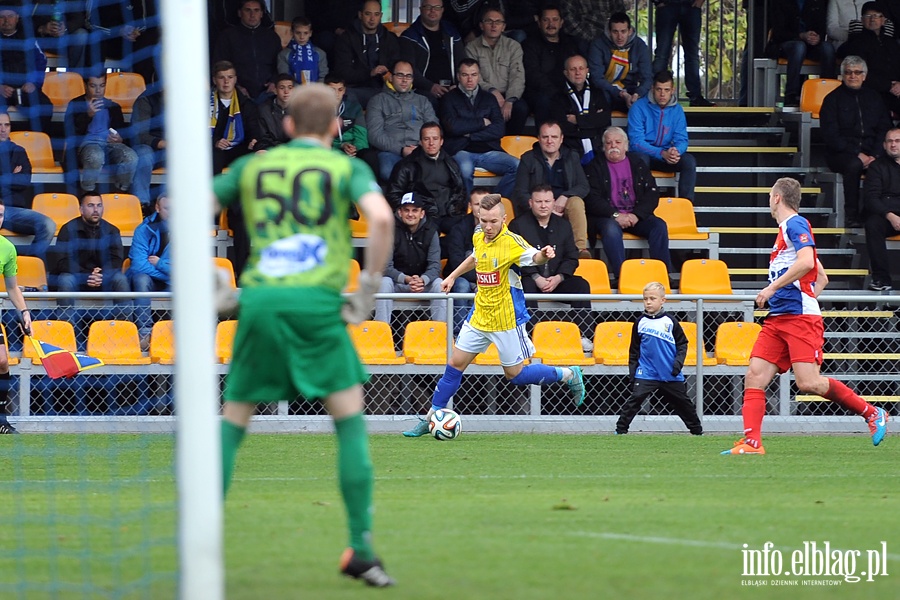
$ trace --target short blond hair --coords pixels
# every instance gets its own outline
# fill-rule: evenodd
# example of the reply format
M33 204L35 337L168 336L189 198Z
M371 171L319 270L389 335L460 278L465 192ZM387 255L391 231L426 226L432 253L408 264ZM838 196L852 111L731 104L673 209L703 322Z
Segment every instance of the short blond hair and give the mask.
M657 291L660 297L665 298L666 296L666 290L665 286L661 283L656 281L651 281L645 285L643 289L643 293L646 293L650 291Z
M321 136L333 134L337 108L337 102L334 91L322 83L315 82L295 87L288 101L288 113L294 124L294 135L299 137L306 136Z
M799 211L801 196L801 187L799 181L793 178L788 177L778 178L772 188L772 192L782 197L782 200L787 207L797 212Z

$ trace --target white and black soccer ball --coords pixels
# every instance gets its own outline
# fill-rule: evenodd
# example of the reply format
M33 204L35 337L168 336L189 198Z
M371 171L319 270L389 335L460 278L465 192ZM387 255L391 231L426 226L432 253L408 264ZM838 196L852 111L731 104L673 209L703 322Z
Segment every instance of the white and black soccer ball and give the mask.
M462 428L459 414L452 410L448 409L439 409L434 412L430 419L429 426L430 432L436 440L452 440L460 435Z

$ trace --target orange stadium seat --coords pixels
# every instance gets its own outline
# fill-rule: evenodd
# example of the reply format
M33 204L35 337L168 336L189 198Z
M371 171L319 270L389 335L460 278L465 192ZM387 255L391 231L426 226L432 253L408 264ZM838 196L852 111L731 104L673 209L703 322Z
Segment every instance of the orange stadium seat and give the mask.
M229 320L218 323L216 330L215 352L218 362L222 364L227 364L231 362L232 358L233 345L237 324L237 320Z
M348 332L360 358L364 364L385 364L394 365L405 364L406 360L395 352L392 334L389 324L383 322L369 320L357 325L348 325Z
M66 321L52 320L37 320L32 322L32 336L36 339L71 352L77 351L77 346L74 328L72 324ZM23 343L23 357L31 359L34 364L41 364L41 361L31 343Z
M608 294L612 293L607 266L602 260L596 259L579 259L579 264L574 274L583 278L590 283L590 294Z
M697 366L697 338L698 332L696 323L692 322L679 322L688 340L688 348L684 366ZM712 366L718 363L715 358L706 356L704 351L703 366Z
M619 293L624 294L636 294L641 295L646 284L653 281L657 281L665 286L667 294L671 292L667 270L665 264L658 259L626 259L622 265L619 280Z
M684 262L682 266L680 281L680 293L693 295L726 294L732 294L733 292L727 265L724 261L713 259L692 259Z
M506 135L501 138L501 146L505 152L519 159L527 151L532 150L534 143L538 142L538 138L533 136L515 135Z
M594 358L585 358L581 342L581 334L576 323L561 321L544 321L536 324L533 335L535 350L535 358L540 358L543 363L551 365L591 365L595 364Z
M233 265L229 259L225 257L213 257L214 267L219 268L224 270L230 274L230 282L233 289L236 289L237 285L236 278Z
M41 193L34 196L32 209L51 218L56 225L56 234L59 234L60 227L72 219L80 216L79 200L75 195L64 193Z
M616 321L599 323L595 330L593 356L598 364L617 366L628 365L629 361L629 351L634 323Z
M403 354L409 363L424 365L430 365L445 364L447 360L447 327L444 321L416 321L408 323L403 337Z
M121 72L113 72L107 74L107 82L106 97L120 105L123 112L128 113L132 112L133 105L138 96L145 91L146 87L143 77L139 73Z
M801 88L800 107L801 111L812 113L812 118L818 119L823 100L829 93L841 85L841 81L837 79L821 78L807 79Z
M94 357L99 358L109 365L147 365L151 363L151 359L142 355L139 334L135 324L128 321L110 320L112 321L97 321L91 324L88 335L87 346L87 354Z
M133 236L135 228L144 220L139 199L132 194L112 193L101 194L103 205L103 219L119 228L121 236Z
M174 329L174 325L172 320L161 320L154 324L151 332L149 352L151 362L156 363L169 365L174 364L175 358Z
M47 275L44 262L40 258L28 256L17 256L17 282L18 286L26 288L33 288L39 291L43 292L47 291L48 285ZM0 292L7 292L5 278L0 277Z
M715 356L718 363L733 366L744 366L749 365L750 353L761 330L761 326L751 322L724 322L717 328L715 347Z
M64 171L61 166L57 165L54 159L52 146L50 138L46 133L34 131L19 131L10 133L10 140L24 148L31 163L32 167L32 172L36 174L60 174Z
M49 71L45 76L41 90L50 100L55 110L60 111L64 111L69 102L73 99L86 93L82 76L70 71Z
M348 274L348 280L344 292L351 293L357 291L359 282L358 281L361 270L359 262L355 259L350 259L350 268Z

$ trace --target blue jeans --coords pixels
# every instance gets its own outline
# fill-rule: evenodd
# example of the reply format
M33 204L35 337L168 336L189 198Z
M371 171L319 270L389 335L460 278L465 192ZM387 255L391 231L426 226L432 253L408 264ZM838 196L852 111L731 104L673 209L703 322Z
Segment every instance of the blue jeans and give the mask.
M595 224L601 236L601 241L608 260L609 274L617 278L625 258L623 236L624 232L630 233L648 240L650 254L652 258L664 261L668 272L672 272L671 260L669 252L667 224L663 220L653 215L644 219L640 219L635 226L623 230L615 219L603 217L597 218Z
M378 153L379 175L380 179L385 182L389 181L393 168L402 158L400 155L392 152L380 151Z
M56 226L53 220L44 214L31 210L7 205L3 224L5 228L16 233L34 236L32 242L29 246L21 246L17 249L19 255L33 256L46 260L47 250L56 232Z
M94 191L101 171L105 164L111 165L113 173L113 182L120 190L125 191L130 187L137 167L137 153L123 143L85 143L78 149L78 157L81 168L80 180L82 189L86 191Z
M680 173L678 188L679 197L685 198L694 201L694 190L696 183L696 160L691 154L687 153L682 154L679 162L675 164L671 164L642 153L639 153L640 158L648 165L650 169L666 172L676 172Z
M165 150L154 151L150 146L142 144L134 146L134 150L137 156L137 166L134 174L132 191L134 195L138 197L142 205L147 205L151 204L150 189L152 173L157 164L165 165Z
M701 8L692 6L691 0L667 0L665 4L656 8L655 19L655 28L656 46L652 69L654 74L670 67L676 29L680 32L681 44L684 56L685 80L689 98L693 100L702 96L701 82L699 72L699 48L702 25L702 15Z
M821 62L821 78L834 78L836 73L835 62L835 47L828 41L823 41L814 47L799 39L782 43L779 50L779 54L787 59L785 97L799 97L802 83L801 78L801 71L804 59L817 60Z
M454 156L459 165L467 190L467 194L471 192L474 185L474 169L479 167L501 176L501 180L497 185L495 191L505 198L511 198L514 190L516 174L520 160L503 151L491 151L483 153L475 153L464 151L459 151Z
M142 337L151 333L153 325L151 306L151 298L135 298L134 302L135 308L135 322ZM130 276L132 291L137 292L145 292L170 291L170 285L168 282L157 280L145 273L134 273Z
M103 281L100 288L92 288L87 286L87 281L90 273L60 273L56 278L56 289L61 292L130 292L130 286L127 277L121 271L115 270L111 273L107 272L103 274ZM59 298L57 303L60 308L60 319L76 325L74 318L74 298ZM116 310L112 312L112 317L118 319L128 319L132 300L128 298L115 299Z

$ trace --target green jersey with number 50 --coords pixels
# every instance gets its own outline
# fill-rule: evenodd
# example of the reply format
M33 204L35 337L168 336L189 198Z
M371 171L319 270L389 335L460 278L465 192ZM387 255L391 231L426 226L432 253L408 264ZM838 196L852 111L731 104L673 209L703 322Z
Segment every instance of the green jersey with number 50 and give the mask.
M241 287L319 287L342 291L347 282L352 249L348 219L351 205L366 193L380 190L369 167L364 162L302 138L274 148L262 155L247 155L231 164L228 172L214 178L214 191L221 205L226 207L240 200L251 244L251 256L241 278Z

